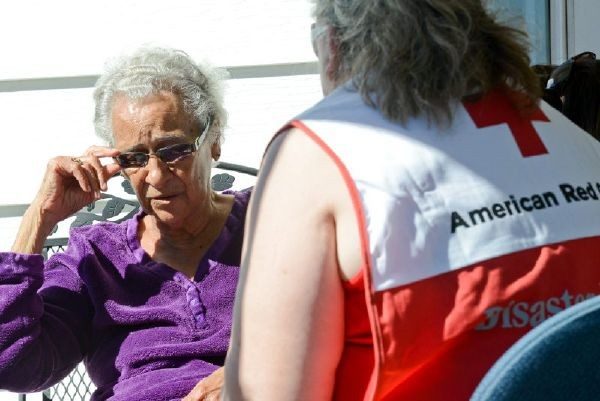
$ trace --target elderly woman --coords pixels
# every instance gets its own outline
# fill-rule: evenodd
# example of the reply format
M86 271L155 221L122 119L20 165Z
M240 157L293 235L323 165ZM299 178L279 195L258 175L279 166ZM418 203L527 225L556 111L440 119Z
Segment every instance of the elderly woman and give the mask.
M92 400L164 400L181 399L202 379L223 364L229 342L233 301L238 276L245 215L249 192L216 193L210 188L211 162L219 158L221 134L227 117L222 106L221 73L217 70L197 65L183 52L168 49L148 48L122 59L99 79L94 96L96 105L95 123L97 135L109 142L110 147L92 146L80 157L60 156L50 160L41 188L25 214L12 251L0 254L0 388L23 392L45 389L62 378L82 359L97 388ZM134 218L120 224L104 223L72 230L67 251L44 261L41 255L43 243L55 225L100 196L110 178L119 172L131 182L142 209ZM111 157L114 163L101 163L100 158Z

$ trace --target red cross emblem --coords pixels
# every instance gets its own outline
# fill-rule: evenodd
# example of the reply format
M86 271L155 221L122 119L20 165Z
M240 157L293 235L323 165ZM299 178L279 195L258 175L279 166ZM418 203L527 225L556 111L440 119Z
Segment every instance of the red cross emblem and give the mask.
M485 95L483 98L475 102L463 102L464 106L478 129L501 124L507 124L518 147L523 157L529 157L548 153L547 149L532 124L532 121L550 121L539 107L536 107L532 114L525 115L521 115L511 102L507 95L500 90L494 90Z

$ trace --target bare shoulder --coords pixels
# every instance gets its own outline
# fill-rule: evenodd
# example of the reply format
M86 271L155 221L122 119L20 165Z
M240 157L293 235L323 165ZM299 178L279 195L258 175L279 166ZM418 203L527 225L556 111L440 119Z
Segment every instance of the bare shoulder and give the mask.
M360 269L360 248L357 216L348 187L339 166L334 159L320 143L298 128L292 128L275 137L265 156L260 174L264 174L262 185L279 188L280 205L291 208L302 213L298 218L316 218L320 220L331 220L334 226L339 266L343 278L352 278Z
M314 139L309 136L303 131L297 128L293 127L276 136L272 141L266 153L266 158L279 158L289 163L295 162L297 164L305 165L309 167L310 161L315 162L315 161L326 164L329 159Z
M268 149L263 164L263 169L267 170L270 177L282 177L291 191L303 193L307 195L312 194L317 202L312 205L326 208L328 212L333 212L336 204L335 198L339 193L339 185L343 183L338 168L332 159L314 139L298 128L292 128L280 134L273 140Z

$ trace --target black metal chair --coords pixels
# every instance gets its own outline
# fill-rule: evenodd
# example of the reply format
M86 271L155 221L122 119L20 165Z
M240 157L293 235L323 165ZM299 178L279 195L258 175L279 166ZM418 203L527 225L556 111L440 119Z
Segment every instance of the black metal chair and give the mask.
M67 377L57 384L43 392L43 401L88 401L96 388L87 373L84 364L80 362L75 369L71 371Z

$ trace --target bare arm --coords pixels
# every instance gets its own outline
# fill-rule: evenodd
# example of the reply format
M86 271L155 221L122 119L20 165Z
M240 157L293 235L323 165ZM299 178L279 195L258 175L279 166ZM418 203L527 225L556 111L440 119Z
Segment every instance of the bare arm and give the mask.
M226 377L223 397L227 400L258 400L265 401L308 400L315 401L331 399L336 368L340 358L343 344L343 296L336 251L336 230L334 192L338 189L339 175L332 162L310 138L293 130L280 136L272 143L265 158L251 204L248 219L241 279L237 294L231 347L226 364Z

